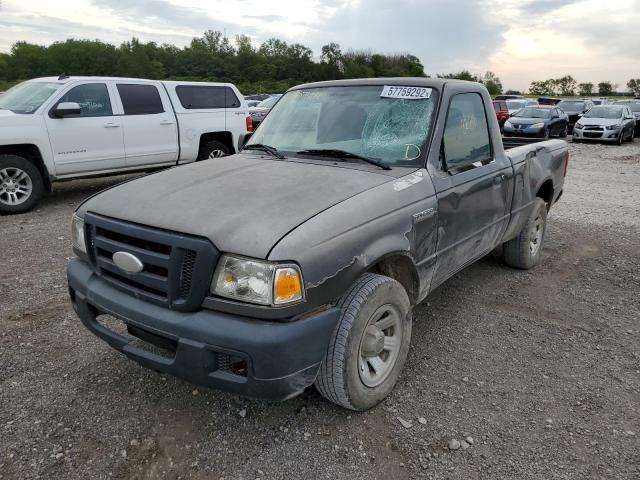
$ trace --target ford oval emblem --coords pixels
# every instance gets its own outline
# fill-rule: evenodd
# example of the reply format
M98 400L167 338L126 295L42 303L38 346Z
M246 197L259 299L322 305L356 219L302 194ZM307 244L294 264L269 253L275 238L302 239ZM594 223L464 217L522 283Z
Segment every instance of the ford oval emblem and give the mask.
M127 273L131 274L140 273L144 269L144 265L141 260L131 253L119 251L113 254L112 259L114 263L118 268Z

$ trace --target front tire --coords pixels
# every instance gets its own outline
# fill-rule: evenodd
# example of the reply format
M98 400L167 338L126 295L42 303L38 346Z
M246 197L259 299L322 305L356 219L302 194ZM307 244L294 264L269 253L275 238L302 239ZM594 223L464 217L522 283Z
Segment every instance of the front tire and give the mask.
M388 277L365 272L338 302L342 314L332 336L327 353L321 365L315 386L324 398L345 408L360 411L368 410L386 398L395 386L403 367L409 350L412 324L411 306L407 293L400 283Z
M42 176L37 167L30 161L20 156L6 154L0 156L0 214L17 214L26 212L32 209L40 200L45 193L45 189Z
M545 202L540 198L536 198L532 211L521 231L515 238L504 243L503 247L503 257L506 264L512 267L522 269L530 269L537 265L541 259L545 236L547 220L547 208Z
M218 141L213 140L205 143L202 147L199 155L197 160L204 160L208 159L219 158L230 155L231 151L228 146L223 143Z

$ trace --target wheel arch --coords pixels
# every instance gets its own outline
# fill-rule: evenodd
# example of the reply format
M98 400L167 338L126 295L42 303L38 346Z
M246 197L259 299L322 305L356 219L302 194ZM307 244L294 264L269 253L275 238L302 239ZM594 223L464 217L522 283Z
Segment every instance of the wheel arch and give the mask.
M222 143L227 146L232 154L236 153L236 149L233 144L233 136L231 132L227 131L218 131L214 132L206 132L201 134L200 139L198 151L198 159L200 159L203 151L204 146L211 141L218 141Z
M540 198L544 200L547 206L547 210L549 210L553 201L554 193L555 191L553 181L550 177L544 181L542 183L538 188L535 196Z
M38 146L34 144L24 143L26 144L0 145L0 155L15 155L24 158L36 166L42 176L45 188L47 191L51 191L52 186L50 174L46 166L41 152Z
M399 282L405 289L412 305L417 304L420 289L420 285L418 273L414 262L407 252L391 252L380 257L367 268L366 272L380 274L391 278Z

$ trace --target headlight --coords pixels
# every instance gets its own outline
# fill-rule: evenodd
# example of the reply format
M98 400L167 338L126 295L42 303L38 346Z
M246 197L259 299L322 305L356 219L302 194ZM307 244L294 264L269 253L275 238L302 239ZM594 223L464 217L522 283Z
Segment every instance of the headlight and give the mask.
M619 124L615 124L617 125L612 125L606 126L606 129L609 130L615 130L619 128L620 128L621 125Z
M530 128L542 128L546 125L542 122L538 123L536 123L531 125Z
M74 214L72 218L72 246L79 251L85 254L87 253L86 248L85 236L84 229L84 222L81 218Z
M511 128L512 127L512 123L508 120L506 122L505 120L504 126L507 127Z
M576 124L575 122L574 128L579 130L583 128L583 125L581 123L577 122Z
M299 268L294 265L280 265L275 263L227 255L223 255L219 261L212 281L211 292L217 295L224 297L256 304L280 306L301 301L303 297L303 285L302 278Z

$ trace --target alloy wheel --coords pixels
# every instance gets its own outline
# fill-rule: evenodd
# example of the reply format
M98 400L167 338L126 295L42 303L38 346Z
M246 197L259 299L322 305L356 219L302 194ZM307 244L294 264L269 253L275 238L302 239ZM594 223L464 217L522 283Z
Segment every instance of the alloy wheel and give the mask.
M18 168L12 167L8 167L0 170L0 203L11 206L20 205L29 199L33 191L33 185L31 177L24 171Z

